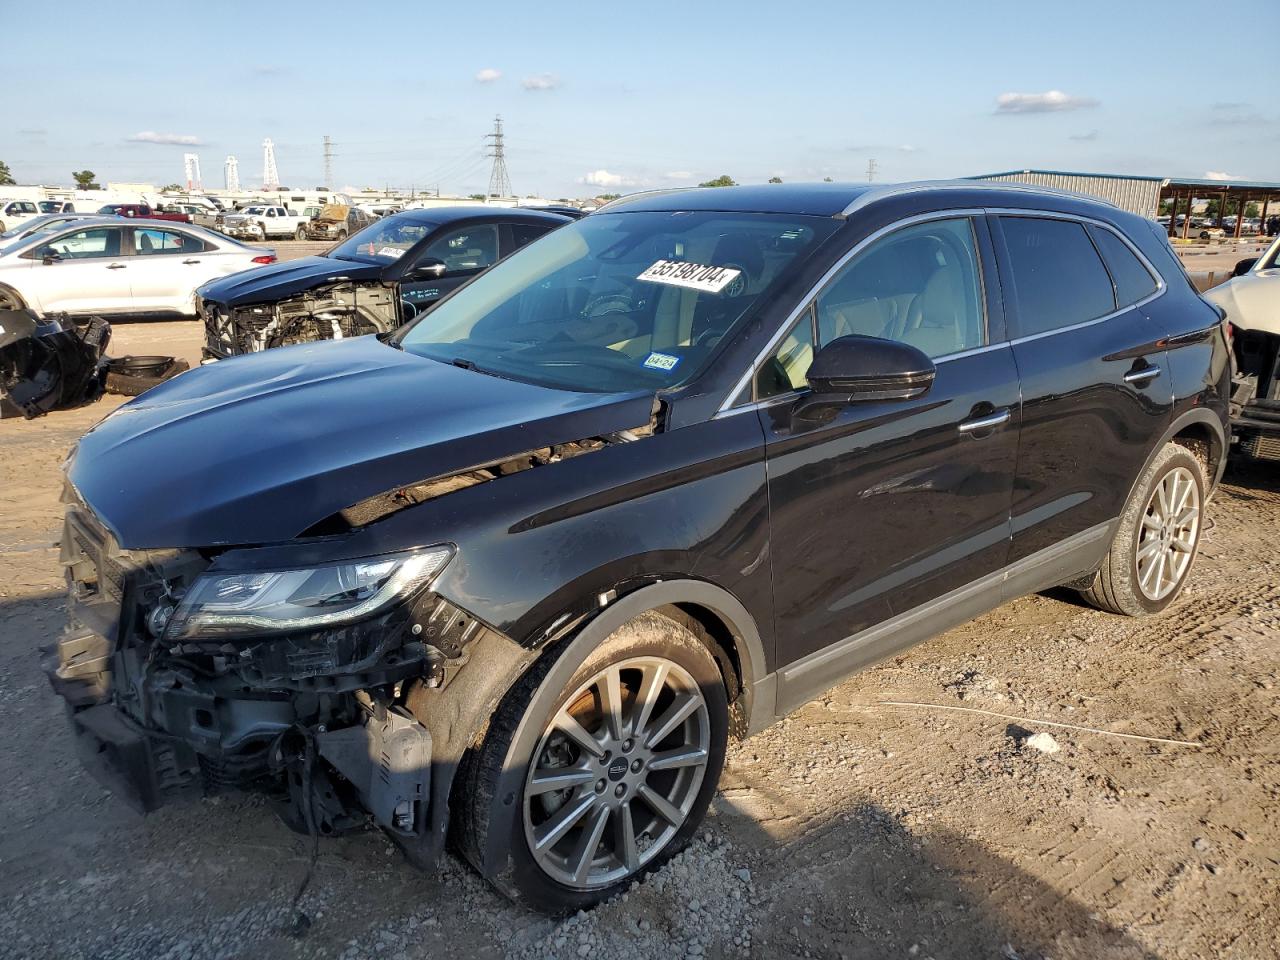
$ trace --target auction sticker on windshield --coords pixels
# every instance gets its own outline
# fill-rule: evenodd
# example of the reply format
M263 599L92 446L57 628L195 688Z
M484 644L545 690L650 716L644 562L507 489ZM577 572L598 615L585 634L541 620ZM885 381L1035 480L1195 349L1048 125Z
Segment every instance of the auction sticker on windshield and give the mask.
M741 271L735 268L660 259L639 275L636 279L715 293L719 293L740 275Z

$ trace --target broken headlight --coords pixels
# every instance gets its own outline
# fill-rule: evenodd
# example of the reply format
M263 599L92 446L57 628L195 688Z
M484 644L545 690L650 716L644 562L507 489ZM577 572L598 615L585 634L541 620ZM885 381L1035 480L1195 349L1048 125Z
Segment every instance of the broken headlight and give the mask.
M442 569L453 553L448 546L426 550L361 559L304 568L243 572L208 572L200 576L183 598L164 629L165 642L201 637L229 637L322 628L345 624L379 612L427 584Z

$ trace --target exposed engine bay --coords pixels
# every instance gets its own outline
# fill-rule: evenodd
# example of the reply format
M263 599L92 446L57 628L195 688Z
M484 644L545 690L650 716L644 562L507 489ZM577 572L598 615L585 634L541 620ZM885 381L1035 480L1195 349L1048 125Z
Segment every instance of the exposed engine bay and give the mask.
M1242 451L1254 457L1280 460L1280 334L1236 327L1234 331L1233 344L1236 366L1232 399L1233 433Z
M106 321L97 317L78 321L63 315L42 319L29 310L0 310L0 415L15 413L31 419L55 410L67 409L96 401L104 392L107 364L104 354L110 339L111 327Z
M400 324L403 308L394 288L378 281L358 282L348 281L311 290L273 303L232 307L201 300L196 304L206 332L203 354L206 359L220 359L282 346L326 340L335 340L390 331Z

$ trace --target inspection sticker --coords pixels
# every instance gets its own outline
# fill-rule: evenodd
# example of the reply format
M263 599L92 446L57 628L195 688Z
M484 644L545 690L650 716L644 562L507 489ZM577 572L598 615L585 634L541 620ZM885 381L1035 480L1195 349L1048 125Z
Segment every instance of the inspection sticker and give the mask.
M734 268L700 264L682 261L658 260L636 278L641 280L705 291L711 293L718 293L740 275L741 271Z
M673 370L680 360L679 357L656 352L651 352L642 365L647 368L668 371Z

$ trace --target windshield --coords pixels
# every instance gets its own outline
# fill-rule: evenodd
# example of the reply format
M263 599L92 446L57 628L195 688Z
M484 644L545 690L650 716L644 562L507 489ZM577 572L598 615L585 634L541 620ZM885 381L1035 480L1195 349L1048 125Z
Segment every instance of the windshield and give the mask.
M408 329L399 341L406 350L441 361L471 365L490 373L579 391L619 391L672 387L697 375L722 339L732 336L754 303L840 225L830 218L697 211L620 213L591 216L554 231L479 276Z
M335 258L383 264L389 264L400 258L410 248L436 229L438 224L412 218L401 218L376 221L335 246L327 255Z

